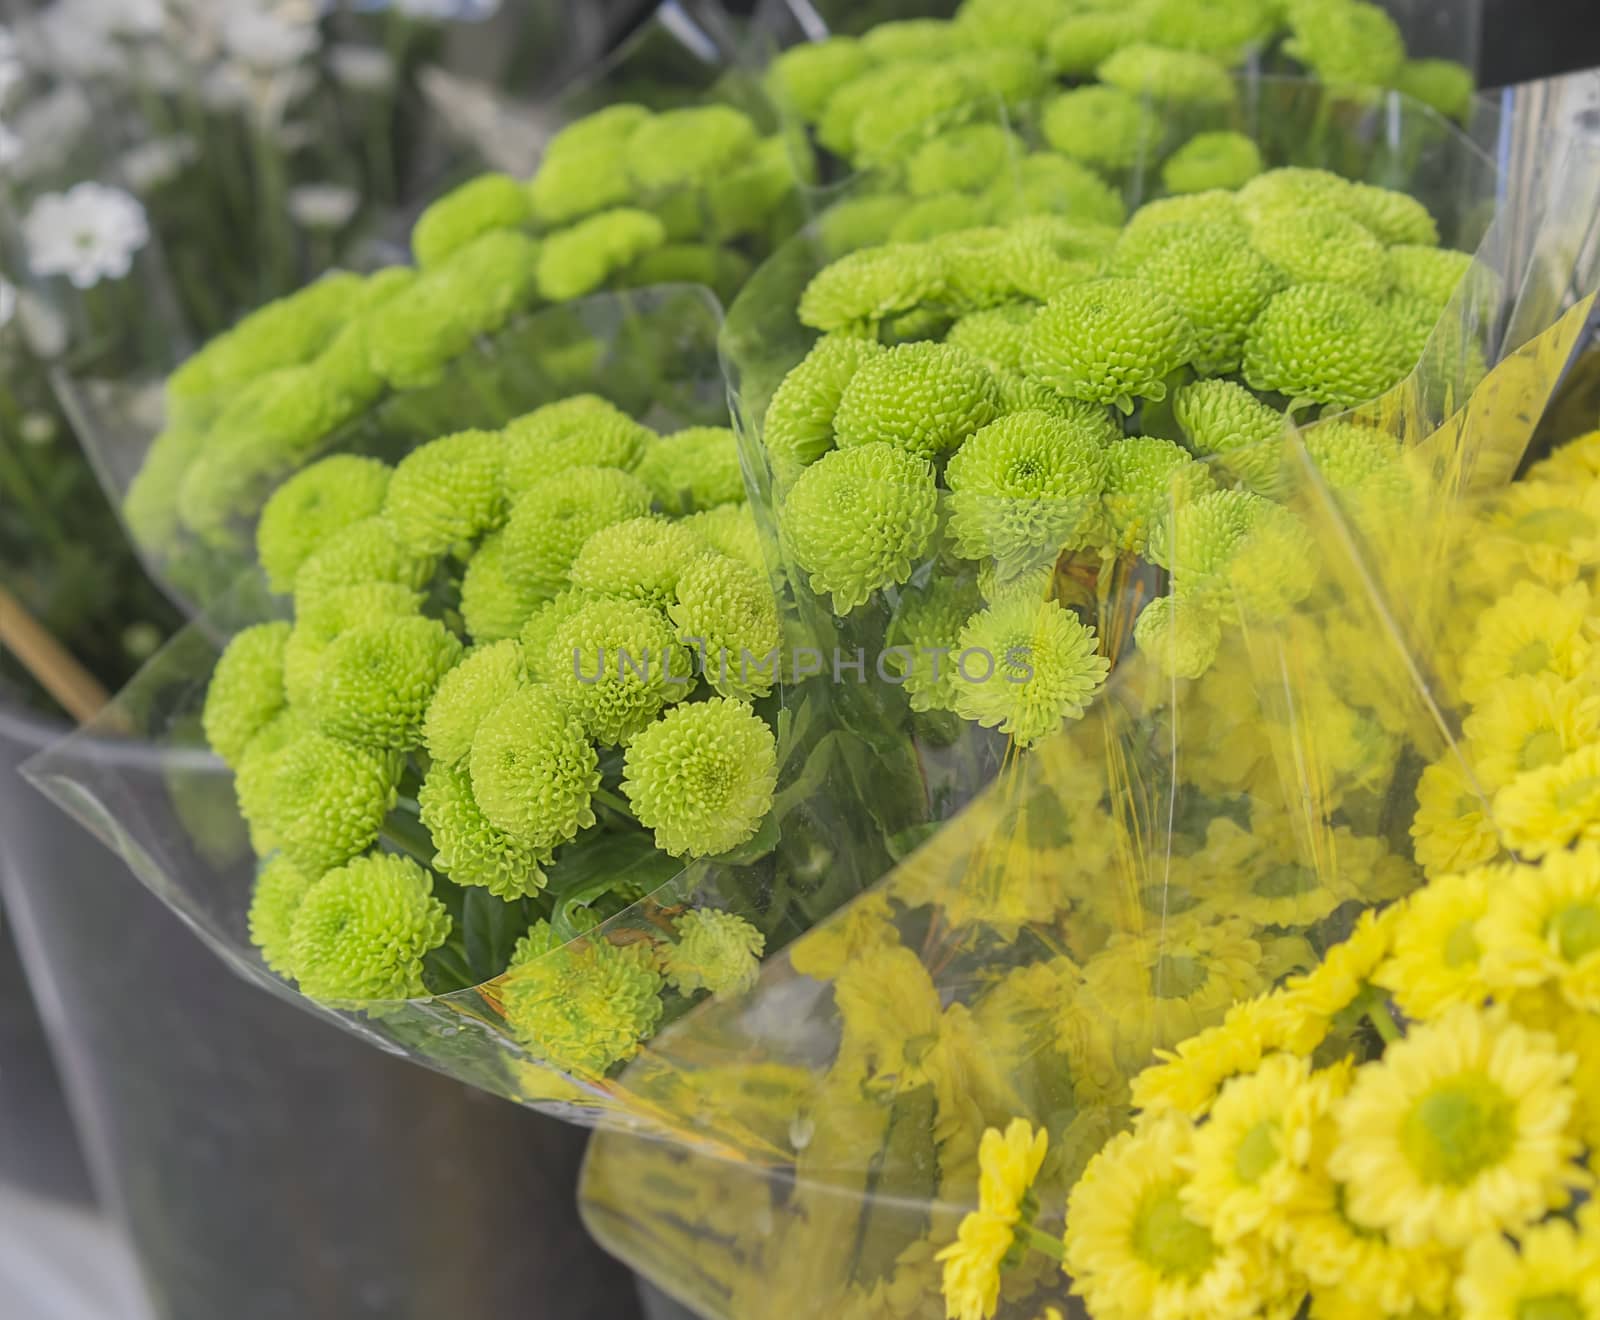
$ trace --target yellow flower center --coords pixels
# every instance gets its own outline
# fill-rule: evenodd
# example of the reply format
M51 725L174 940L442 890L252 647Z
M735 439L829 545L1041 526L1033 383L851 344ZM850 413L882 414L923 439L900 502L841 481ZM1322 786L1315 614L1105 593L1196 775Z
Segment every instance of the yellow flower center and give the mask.
M1215 1244L1208 1230L1187 1217L1178 1196L1178 1184L1174 1182L1159 1185L1147 1192L1136 1213L1132 1230L1133 1251L1143 1262L1162 1275L1189 1278L1198 1277L1209 1267L1216 1253Z
M1480 1073L1465 1073L1437 1085L1419 1099L1405 1119L1402 1130L1402 1145L1412 1166L1426 1182L1462 1186L1487 1169L1502 1161L1512 1148L1515 1140L1515 1108L1498 1083Z
M1454 968L1474 963L1481 957L1481 948L1475 936L1475 920L1462 920L1452 929L1445 943L1444 958L1447 967Z
M1556 762L1564 757L1566 749L1558 732L1552 729L1539 729L1524 740L1518 758L1520 770L1531 771Z
M1153 992L1157 997L1165 999L1185 999L1205 984L1208 975L1203 964L1196 958L1183 955L1163 955L1156 964L1152 972Z
M1516 1320L1585 1320L1586 1313L1582 1303L1569 1293L1543 1295L1521 1300L1517 1306Z
M1236 1150L1233 1171L1242 1183L1254 1185L1279 1162L1279 1150L1277 1137L1278 1125L1275 1120L1266 1119L1259 1122L1245 1133Z
M1287 863L1275 867L1258 878L1253 885L1253 891L1264 899L1293 898L1315 891L1320 883L1315 870L1293 863Z
M1550 666L1551 652L1549 644L1544 639L1536 639L1525 644L1510 656L1508 672L1510 676L1523 676L1541 673Z
M1565 546L1574 541L1592 536L1596 530L1593 520L1579 511L1567 508L1553 507L1533 511L1522 515L1511 527L1511 536L1525 544Z
M1576 963L1589 954L1600 949L1600 904L1588 902L1572 904L1555 915L1551 920L1549 930L1554 937L1563 959L1570 963Z
M1585 807L1590 799L1600 788L1600 776L1584 776L1562 787L1555 796L1555 805L1559 811L1572 811Z

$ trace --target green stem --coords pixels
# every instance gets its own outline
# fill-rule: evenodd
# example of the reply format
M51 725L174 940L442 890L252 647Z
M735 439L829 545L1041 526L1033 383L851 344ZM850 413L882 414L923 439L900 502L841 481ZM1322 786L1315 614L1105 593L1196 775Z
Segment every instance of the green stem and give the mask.
M1064 1262L1064 1245L1061 1239L1052 1234L1046 1233L1035 1225L1029 1224L1026 1231L1027 1235L1023 1240L1026 1246L1043 1254L1057 1262Z
M1375 999L1369 1007L1367 1016L1386 1044L1391 1044L1403 1039L1404 1033L1396 1022L1387 1004L1383 1000Z
M596 788L593 795L595 799L629 819L635 819L628 803L618 795L604 788Z
M419 821L402 812L392 814L385 820L380 832L383 839L425 867L431 867L436 850L429 834Z

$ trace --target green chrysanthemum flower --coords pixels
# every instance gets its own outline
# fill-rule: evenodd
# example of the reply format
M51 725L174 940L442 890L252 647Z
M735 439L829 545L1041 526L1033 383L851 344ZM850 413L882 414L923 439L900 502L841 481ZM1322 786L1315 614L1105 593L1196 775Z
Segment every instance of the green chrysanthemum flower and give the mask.
M654 831L657 847L674 856L716 856L739 846L754 836L771 806L777 773L776 741L769 726L744 703L722 697L680 706L632 738L625 755L623 788L640 822Z
M855 152L855 129L858 119L874 103L887 98L908 96L929 73L921 64L900 62L877 66L840 86L828 99L816 124L816 135L820 144L835 155L849 159Z
M610 106L569 125L550 140L538 173L528 188L533 215L546 226L564 225L594 212L621 205L633 199L633 186L624 166L625 148L633 133L651 117L651 112L643 106L626 103Z
M517 636L525 621L556 589L551 583L528 579L515 571L507 556L504 531L490 535L483 541L468 563L463 574L459 607L468 634L474 643L481 645Z
M500 526L505 518L506 504L501 453L504 438L497 432L471 430L436 439L413 450L396 466L387 493L382 514L399 540L421 556L439 557L457 545L471 542Z
M1473 266L1474 259L1469 253L1420 245L1400 245L1388 250L1397 289L1402 293L1421 298L1440 311L1448 304Z
M1233 192L1216 189L1184 195L1157 199L1143 205L1130 216L1119 243L1126 248L1135 242L1154 239L1160 230L1168 225L1198 223L1222 225L1237 229L1242 234L1248 234L1248 225Z
M484 888L497 897L509 901L538 894L545 888L546 877L542 868L549 855L497 828L480 809L473 794L470 773L465 765L446 765L436 761L429 769L418 794L420 817L437 851L432 864L458 885Z
M748 564L759 571L766 573L766 560L762 545L760 532L751 509L747 504L726 504L696 514L685 520L685 524L703 538L711 548L722 554Z
M547 923L540 921L520 945L509 970L496 985L511 1030L530 1053L575 1076L595 1078L637 1053L640 1042L653 1032L662 1015L661 981L648 943L613 946L596 933L565 945L557 945Z
M700 659L702 676L720 695L748 699L767 696L779 672L776 658L782 641L777 602L763 574L743 561L720 555L705 555L691 565L678 581L676 600L666 608L681 641L695 649Z
M1013 595L974 616L962 630L956 642L956 710L962 717L1002 731L1024 748L1057 731L1067 720L1080 718L1109 675L1109 661L1096 652L1096 632L1054 600L1040 602Z
M452 766L466 759L481 723L504 701L527 685L529 676L520 642L506 639L475 649L442 677L426 711L422 731L423 744L435 764Z
M362 623L340 636L328 647L311 688L307 714L324 734L363 745L403 750L420 745L423 720L441 679L460 660L461 642L438 621L417 616Z
M424 995L423 958L448 939L453 925L442 903L433 896L431 877L415 861L395 855L376 854L359 858L323 876L304 897L293 919L290 942L292 963L302 991L311 998L327 1002L412 999Z
M1399 465L1400 451L1394 439L1386 433L1367 426L1339 421L1327 421L1301 432L1307 453L1326 481L1336 490L1349 491L1365 486L1387 484L1392 488L1405 489L1406 477Z
M1326 283L1348 286L1376 301L1389 289L1394 277L1386 250L1363 225L1343 213L1325 209L1278 210L1255 224L1251 236L1256 249L1288 276L1293 284Z
M412 249L418 266L424 269L434 267L469 242L492 230L519 228L531 219L530 201L522 184L505 174L486 173L456 188L428 206L418 218L412 233Z
M549 684L524 687L503 701L479 727L468 758L473 798L493 825L542 854L548 854L596 822L590 801L600 782L597 755L577 718L563 704Z
M1285 418L1234 381L1202 380L1183 387L1174 398L1174 414L1195 453L1203 457L1215 456L1222 467L1254 493L1270 496L1280 492L1286 476L1283 471Z
M628 287L644 287L660 284L702 284L712 288L725 303L730 302L747 280L751 268L748 259L736 251L708 243L670 243L641 256L624 274L623 283Z
M942 66L949 74L970 80L981 98L980 113L983 101L998 99L1006 111L1014 116L1053 87L1049 71L1037 55L1007 45L962 51Z
M580 394L552 403L513 420L504 429L504 464L507 488L513 499L551 474L578 466L611 467L633 470L655 437L651 430L627 415L610 402L594 394Z
M945 20L934 18L915 18L877 23L860 38L861 47L871 58L881 64L903 61L942 62L960 53L964 45L961 33Z
M1122 231L1115 225L1077 219L1063 215L1046 214L1024 217L1008 222L1007 227L1011 234L1028 241L1042 243L1058 256L1072 261L1097 262L1107 257L1115 246Z
M1223 106L1232 104L1236 94L1233 80L1223 63L1203 54L1169 49L1147 43L1123 46L1100 65L1097 74L1101 82L1134 95L1176 105Z
M523 660L528 678L536 682L546 682L560 665L560 656L553 667L549 660L549 649L558 628L592 598L588 593L577 590L566 590L539 605L522 626L520 633Z
M1023 363L1026 374L1069 398L1116 404L1125 414L1132 411L1135 396L1158 401L1166 396L1166 376L1192 359L1198 347L1194 329L1178 303L1158 287L1134 280L1102 279L1066 289L1038 313L1029 331Z
M1245 379L1255 389L1276 391L1292 399L1348 407L1376 398L1398 381L1404 371L1398 364L1395 326L1373 301L1352 288L1319 284L1296 285L1275 296L1252 328L1246 343L1243 367Z
M1149 557L1172 573L1173 594L1185 605L1220 606L1235 601L1251 609L1271 611L1309 591L1312 568L1309 534L1291 512L1274 502L1243 491L1221 490L1178 506L1151 538Z
M257 553L273 591L286 594L292 590L300 565L336 532L380 512L390 480L390 468L374 459L350 455L335 455L307 467L280 486L264 506L256 534Z
M964 0L957 10L955 25L962 36L987 44L1019 46L1042 52L1045 48L1051 33L1060 20L1064 6L1061 0Z
M695 560L709 552L705 543L685 524L650 515L603 527L587 540L573 563L570 576L574 587L595 595L638 600L662 607L674 597L681 576Z
M566 585L571 565L589 538L602 528L649 513L652 498L649 489L635 477L616 468L574 467L534 483L516 501L504 532L503 549L507 571L518 581L542 590L546 599Z
M1402 372L1408 372L1422 360L1443 316L1442 307L1426 299L1395 289L1380 304L1380 308L1394 326L1396 361ZM1460 361L1457 354L1447 359L1452 362Z
M249 794L272 838L302 872L319 876L371 847L387 814L395 806L402 759L393 752L361 747L309 731L294 737L264 764L259 797ZM241 779L241 806L245 805L244 785Z
M234 777L234 788L240 814L247 825L251 845L257 856L265 857L281 846L271 824L271 776L278 757L287 746L309 732L306 722L292 708L283 710L251 739L240 758Z
M903 592L889 634L895 650L884 653L894 661L913 711L954 710L955 692L959 678L955 670L956 640L963 626L984 604L970 575L937 576L922 588Z
M1090 527L1106 473L1106 446L1095 432L1045 412L1020 412L1003 418L974 435L950 461L945 476L950 489L950 531L963 558L991 559L1012 570L1046 557L1053 557L1064 545L1082 537Z
M1026 377L1003 374L997 378L1005 402L1007 416L1022 412L1044 412L1108 444L1121 439L1123 435L1122 415L1109 405L1065 398L1053 390Z
M1470 119L1477 89L1473 72L1458 62L1442 59L1419 59L1406 61L1393 83L1398 90L1449 118L1465 123Z
M1327 170L1301 167L1284 167L1266 171L1252 179L1237 192L1236 200L1238 209L1247 222L1254 226L1275 212L1308 209L1334 209L1353 215L1352 186L1350 181Z
M947 343L965 350L996 371L1020 372L1027 329L1038 309L1035 304L1024 302L1006 304L962 317L951 328L946 337Z
M705 426L688 428L660 438L650 445L635 472L669 514L680 516L728 502L742 502L746 495L737 439L730 428Z
M1152 601L1141 613L1133 628L1136 646L1163 673L1173 678L1195 679L1204 674L1213 664L1220 644L1221 630L1215 613L1204 605L1187 602L1180 604L1176 597L1166 596Z
M169 412L175 422L186 425L203 424L231 401L236 390L252 379L286 367L307 363L321 351L347 317L350 298L357 296L363 282L359 276L342 272L326 275L296 293L270 303L252 312L226 333L216 337L173 372L165 385Z
M1206 375L1229 374L1239 369L1248 332L1274 294L1286 284L1278 270L1237 230L1227 224L1195 223L1158 226L1127 246L1118 246L1112 268L1165 291L1180 307L1195 331L1196 346L1191 358L1196 371Z
M376 516L353 523L333 534L303 562L293 581L296 611L302 614L320 599L342 588L376 582L394 583L416 591L432 578L434 562L399 542L383 517Z
M873 67L874 60L853 37L831 37L823 41L803 43L782 52L770 64L766 83L775 101L790 110L803 121L815 122L835 92Z
M715 995L739 995L751 988L759 977L760 957L765 949L765 936L745 919L729 912L710 908L691 909L673 923L679 939L664 950L663 961L668 982L686 997L704 989Z
M1280 6L1276 0L1156 0L1147 13L1148 39L1159 46L1210 55L1229 65L1235 64L1249 48L1264 44L1276 30Z
M759 133L747 115L728 105L708 105L666 111L642 123L629 137L626 150L627 168L637 187L645 194L658 194L690 185L705 184L746 157L756 145Z
M801 323L824 331L854 331L862 327L874 327L886 318L937 299L943 287L944 268L937 252L923 244L891 244L848 254L818 272L802 293L798 313Z
M538 252L537 286L541 295L552 302L573 301L597 290L647 252L665 245L668 235L660 219L648 211L623 207L597 213L562 231L548 236Z
M1060 94L1046 105L1040 126L1047 142L1062 155L1105 171L1117 172L1135 167L1153 154L1161 138L1161 122L1139 98L1115 86L1088 86Z
M938 494L930 464L910 450L879 442L829 452L800 475L782 507L780 522L790 550L816 593L831 593L835 612L847 615L880 588L906 581L916 559L925 553L937 528Z
M1202 496L1213 488L1213 479L1206 465L1196 462L1183 447L1169 440L1143 436L1129 438L1110 446L1107 452L1107 473L1102 498L1112 545L1119 550L1145 556L1153 529L1175 508Z
M810 156L798 157L798 149L790 137L779 133L761 140L747 159L724 174L712 176L706 185L704 207L711 237L723 241L764 232L789 199L798 182L809 182Z
M603 746L624 744L668 705L686 698L695 684L692 655L678 643L676 631L661 610L637 601L603 598L589 601L558 626L544 658L551 687L576 715L586 732Z
M1050 33L1047 54L1051 66L1059 74L1067 77L1087 79L1110 57L1123 48L1144 41L1149 30L1149 14L1137 5L1124 8L1069 13Z
M980 310L1020 298L1042 304L1069 287L1090 281L1102 273L1098 259L1063 257L1045 235L1033 228L1011 229L999 244L990 248L991 270L974 279L973 267L982 272L982 244L976 244L964 253L959 263L953 250L946 250L951 273L952 304L960 311Z
M206 445L208 434L204 428L171 425L155 437L138 472L134 476L123 501L122 511L135 544L146 550L168 555L181 544L181 521L178 509L178 495L188 470Z
M1409 194L1363 183L1352 184L1348 205L1352 214L1384 243L1390 245L1434 246L1440 241L1438 226L1425 204Z
M257 876L248 915L248 925L251 941L260 950L269 968L283 976L293 976L291 936L293 918L306 894L319 877L305 874L285 856L279 855L264 864Z
M367 318L368 363L376 374L394 388L403 390L430 386L441 380L446 366L469 349L477 337L498 331L516 311L529 304L536 292L541 245L520 233L495 229L467 243L384 305L381 315Z
M1072 220L1087 225L1120 225L1126 212L1121 193L1086 165L1053 152L1039 151L1025 157L997 183L992 193L996 220L1013 221L1041 215Z
M1321 81L1334 84L1389 86L1399 74L1406 57L1404 37L1395 21L1381 6L1359 0L1297 0L1289 12L1292 35L1284 47L1285 53L1312 69Z
M960 446L965 439L994 419L1000 413L1001 401L988 369L981 361L952 344L913 343L896 346L864 363L844 392L833 422L840 449L879 442L890 443L931 460Z
M877 342L845 335L828 335L819 340L801 362L784 378L768 405L762 432L763 441L779 468L790 470L812 463L833 447L835 416L848 385L862 365L886 352Z
M1197 134L1169 157L1162 167L1162 181L1168 191L1175 194L1192 194L1214 190L1237 189L1263 171L1264 164L1259 148L1253 139L1237 132L1218 131Z
M283 675L285 693L291 705L304 710L311 698L311 693L328 647L340 636L358 625L419 614L422 601L421 594L408 586L390 582L370 582L328 591L300 608L284 650Z
M284 652L292 628L282 621L259 624L241 631L231 640L219 658L206 693L202 722L208 745L231 767L236 767L248 744L285 707Z
M911 156L929 139L972 120L992 104L993 96L974 75L963 70L955 60L940 64L934 77L924 68L901 83L894 98L873 97L856 115L851 132L850 158L858 168L898 166Z
M876 247L888 242L891 231L905 210L907 199L899 194L874 193L837 202L824 211L817 223L818 235L823 251L832 257L837 258L864 248Z
M988 217L989 207L984 199L960 193L950 193L922 198L905 209L889 233L890 240L897 243L912 243L921 242L949 233L982 225Z
M916 197L936 197L952 193L977 193L988 189L1026 154L1026 145L1015 133L997 124L977 123L952 130L925 142L907 162L906 179L910 192Z

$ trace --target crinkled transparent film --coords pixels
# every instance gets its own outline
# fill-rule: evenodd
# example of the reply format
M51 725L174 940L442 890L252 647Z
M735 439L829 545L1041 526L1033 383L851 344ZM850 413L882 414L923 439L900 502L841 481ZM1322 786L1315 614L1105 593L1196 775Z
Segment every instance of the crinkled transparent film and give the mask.
M1184 1073L1146 1068L1243 1001L1317 965L1368 908L1411 893L1429 867L1460 861L1427 850L1419 833L1419 778L1452 775L1466 801L1485 793L1460 758L1460 656L1510 559L1474 548L1495 535L1521 569L1547 563L1534 534L1563 497L1556 472L1542 502L1524 508L1509 480L1592 330L1596 271L1573 269L1578 296L1555 324L1494 363L1467 395L1422 369L1379 408L1312 424L1270 446L1277 507L1215 581L1194 486L1172 490L1168 644L1127 651L1087 716L1023 754L1010 750L993 782L884 881L765 965L760 982L741 1000L709 1004L665 1030L621 1078L622 1086L699 1112L723 1131L757 1135L735 1156L613 1130L591 1146L583 1197L586 1221L603 1243L707 1317L943 1315L938 1252L977 1200L979 1135L1020 1115L1050 1132L1049 1153L1034 1189L1042 1231L1059 1236L1066 1197L1091 1156ZM1052 1304L1069 1311L1068 1279L1040 1255L1003 1273L1000 1316L1030 1318ZM1354 480L1327 462L1329 433L1362 424L1385 456ZM1364 1030L1362 1009L1330 1020L1317 1057L1338 1058ZM1202 622L1214 627L1215 657L1197 678L1178 674ZM1116 609L1096 615L1115 656Z
M603 6L506 6L487 22L420 23L392 14L348 14L334 30L341 39L290 69L238 73L257 97L216 109L209 60L222 58L202 41L164 74L164 93L119 110L132 91L112 82L86 87L64 75L50 95L72 110L73 145L25 176L8 196L6 269L15 277L30 270L25 221L40 198L90 177L140 196L147 232L122 275L79 288L62 276L24 279L30 327L102 483L125 515L134 542L160 581L193 606L208 604L251 562L250 531L264 499L281 479L317 456L357 446L400 411L426 412L435 386L400 377L321 418L240 397L237 382L208 395L190 379L181 400L167 382L190 357L242 316L332 271L371 272L410 265L409 230L427 204L488 169L529 177L555 131L596 109L625 101L661 111L690 104L736 105L767 135L777 123L755 80L739 70L739 29L710 6L663 5L608 54L622 15ZM730 298L747 270L797 224L786 150L765 171L726 181L713 204L694 195L660 201L675 239L657 258L590 285L636 288L693 279ZM535 291L531 237L519 268L494 273L505 293L468 312L441 368L461 391L474 359L552 302ZM141 163L191 120L220 139L183 137L177 175L152 192L137 187ZM203 453L238 476L224 492L201 471L185 499L180 488ZM327 187L307 194L297 173L306 154L302 140L315 143ZM318 218L334 184L360 206L335 221ZM463 408L460 424L495 411L491 398ZM256 235L265 255L240 257L239 233ZM225 421L227 434L212 446L209 427ZM357 303L353 282L334 297ZM371 64L387 61L381 87Z

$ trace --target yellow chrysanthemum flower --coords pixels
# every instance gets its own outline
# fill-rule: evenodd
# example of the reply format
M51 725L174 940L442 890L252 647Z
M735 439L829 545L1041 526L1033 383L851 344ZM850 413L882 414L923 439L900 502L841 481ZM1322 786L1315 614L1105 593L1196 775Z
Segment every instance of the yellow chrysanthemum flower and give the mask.
M1181 1166L1191 1179L1180 1195L1186 1211L1209 1228L1218 1242L1229 1243L1256 1232L1269 1241L1282 1241L1291 1231L1289 1216L1297 1199L1304 1194L1306 1170L1312 1156L1314 1127L1336 1098L1337 1088L1322 1078L1314 1078L1309 1060L1289 1054L1273 1054L1251 1076L1236 1078L1224 1085L1206 1123L1196 1131L1191 1150Z
M1014 1243L1014 1227L995 1216L978 1211L964 1217L959 1227L957 1241L943 1248L936 1257L943 1265L942 1283L947 1320L991 1320L998 1308L1002 1262Z
M1048 1134L1042 1127L1036 1133L1027 1119L1014 1118L1005 1130L986 1129L979 1145L979 1207L963 1218L956 1241L940 1251L936 1258L944 1264L943 1287L949 1320L989 1320L997 1310L1002 1262L1014 1243L1017 1225L1029 1217L1025 1207L1048 1148Z
M1418 807L1410 829L1417 861L1430 876L1466 870L1491 860L1501 851L1500 836L1490 818L1473 766L1465 765L1454 752L1447 752L1442 760L1425 767L1416 790Z
M1314 1016L1329 1020L1352 1005L1359 998L1390 951L1397 910L1392 907L1382 911L1370 910L1362 913L1349 937L1329 949L1321 965L1306 975L1290 978L1286 985L1289 1002Z
M1389 1046L1381 1060L1360 1070L1350 1094L1338 1110L1338 1143L1328 1160L1328 1171L1348 1188L1347 1212L1358 1224L1387 1231L1397 1244L1408 1247L1434 1243L1459 1249L1481 1234L1517 1230L1568 1202L1572 1189L1589 1181L1575 1163L1580 1147L1567 1131L1575 1097L1570 1081L1575 1060L1559 1052L1553 1037L1529 1031L1512 1021L1504 1010L1456 1007Z
M1491 892L1508 882L1514 868L1492 865L1464 873L1439 877L1405 901L1395 921L1392 955L1372 977L1373 983L1390 991L1405 1015L1427 1021L1454 1004L1481 1004L1489 994L1480 966L1482 952L1477 928L1488 909Z
M1565 680L1579 677L1590 659L1591 645L1586 625L1592 603L1589 588L1583 583L1573 583L1557 591L1524 581L1479 614L1473 640L1461 663L1461 697L1473 705L1485 700L1495 685L1503 679L1552 673Z
M1178 1169L1191 1150L1194 1130L1186 1118L1170 1115L1150 1120L1137 1132L1119 1134L1092 1160L1068 1198L1064 1261L1074 1292L1084 1298L1091 1315L1146 1320L1221 1320L1251 1314L1253 1301L1266 1295L1251 1270L1252 1260L1240 1246L1223 1246L1185 1210L1182 1195L1184 1180Z
M1524 480L1509 485L1483 520L1473 547L1477 560L1487 568L1520 569L1553 587L1571 583L1580 573L1600 563L1600 485L1593 483L1548 483Z
M1559 1048L1577 1061L1572 1083L1577 1097L1572 1130L1593 1155L1600 1147L1600 1015L1575 1011L1556 987L1547 987L1517 994L1509 1003L1513 1017L1528 1028L1553 1035Z
M1174 922L1156 936L1118 934L1084 968L1088 1005L1114 1024L1118 1057L1128 1069L1144 1066L1152 1049L1168 1048L1221 1020L1229 1007L1265 988L1259 965L1261 950L1247 921L1231 919L1186 928Z
M1487 789L1496 789L1524 773L1552 765L1585 745L1600 740L1600 697L1589 682L1568 682L1551 673L1503 681L1492 686L1464 725L1472 760Z
M1549 854L1540 865L1508 868L1491 894L1482 933L1484 978L1492 989L1530 988L1552 982L1576 1010L1600 1013L1600 845L1589 843L1575 850Z
M1301 860L1304 852L1286 816L1261 810L1254 811L1248 831L1225 815L1208 822L1205 841L1191 856L1173 860L1189 892L1218 896L1220 908L1262 926L1303 927L1315 924L1356 893L1336 875L1327 877Z
M1149 1113L1175 1109L1198 1119L1208 1113L1220 1089L1229 1079L1254 1073L1268 1054L1277 1051L1308 1055L1322 1041L1325 1022L1298 1010L1282 990L1242 1002L1229 1009L1222 1023L1180 1041L1172 1051L1160 1051L1160 1061L1139 1073L1132 1082L1132 1103Z
M1486 1235L1473 1242L1464 1255L1462 1272L1455 1288L1463 1320L1600 1320L1600 1236L1591 1217L1579 1226L1557 1218L1523 1232L1516 1246L1500 1235Z
M1549 456L1532 466L1527 473L1527 480L1557 483L1587 484L1600 481L1600 429L1583 435L1556 448Z
M1509 847L1524 856L1540 857L1580 839L1600 839L1600 743L1584 747L1555 764L1519 776L1495 795L1492 813Z

